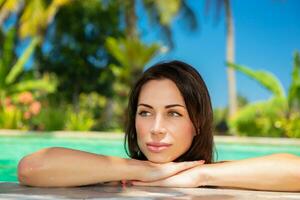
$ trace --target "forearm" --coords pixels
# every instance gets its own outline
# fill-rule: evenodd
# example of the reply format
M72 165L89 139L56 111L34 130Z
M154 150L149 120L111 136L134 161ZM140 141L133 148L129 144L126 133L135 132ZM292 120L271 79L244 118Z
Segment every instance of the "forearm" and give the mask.
M75 186L92 184L109 181L116 181L124 179L135 179L134 168L139 169L142 161L133 160L109 156L105 156L64 148L48 148L40 151L26 157L21 160L18 167L19 182L25 185L47 187L54 187Z
M206 165L202 166L202 172L205 174L201 177L205 177L205 182L204 184L213 186L230 187L235 187L242 188L263 190L284 191L300 191L300 172L299 168L300 164L300 160L299 157L287 154L274 154L274 155L262 157L229 162Z

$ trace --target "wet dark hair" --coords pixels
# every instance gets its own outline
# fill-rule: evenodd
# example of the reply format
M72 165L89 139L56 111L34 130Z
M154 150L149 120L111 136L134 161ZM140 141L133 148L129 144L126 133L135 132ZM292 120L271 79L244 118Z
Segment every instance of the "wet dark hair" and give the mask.
M207 87L201 76L192 66L180 61L167 62L159 63L147 69L137 81L130 93L128 107L128 111L125 134L125 144L126 153L132 158L142 160L148 160L140 150L137 141L137 135L135 125L135 120L137 109L138 99L143 85L151 80L169 79L175 83L184 99L191 120L196 131L196 135L193 140L191 146L188 151L175 160L175 162L180 161L204 160L208 163L211 163L213 159L213 141L212 124L213 116L211 102Z

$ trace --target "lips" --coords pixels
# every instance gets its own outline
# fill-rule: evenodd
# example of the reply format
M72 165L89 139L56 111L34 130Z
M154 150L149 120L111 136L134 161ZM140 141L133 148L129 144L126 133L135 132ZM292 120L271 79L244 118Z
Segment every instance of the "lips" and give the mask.
M146 143L148 150L155 153L158 153L166 149L172 145L167 143L153 142L148 142L150 143Z

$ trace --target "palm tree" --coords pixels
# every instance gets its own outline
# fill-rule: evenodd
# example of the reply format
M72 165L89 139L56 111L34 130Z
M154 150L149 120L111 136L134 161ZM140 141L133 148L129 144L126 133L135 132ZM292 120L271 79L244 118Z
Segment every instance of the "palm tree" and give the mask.
M15 13L20 17L18 26L20 39L31 38L30 43L23 52L14 65L12 65L12 60L16 38L15 29L11 28L7 32L7 36L4 41L3 51L3 55L0 61L0 96L2 100L5 95L10 95L13 93L17 93L26 90L45 90L49 92L54 91L54 84L50 83L46 76L42 79L34 80L33 79L20 81L20 76L24 70L24 66L34 51L37 45L39 45L42 39L44 30L52 20L60 6L70 2L70 0L53 0L50 4L46 5L46 0L2 0L0 3L1 7L0 14L2 17L0 21L0 26L9 16L9 14Z
M300 71L300 54L295 51L293 68L291 76L291 82L287 94L286 94L283 86L276 76L269 72L264 70L254 70L245 66L232 63L228 63L229 67L241 72L252 79L257 82L267 90L271 92L272 96L268 100L251 103L245 106L237 112L236 116L230 121L231 129L236 129L236 133L248 135L251 134L255 135L272 136L283 136L283 134L292 137L300 137Z
M136 1L134 0L128 0L124 2L125 12L125 20L126 28L125 32L127 37L130 38L137 38L138 36L136 24L137 24L137 18L135 8L136 10Z
M163 37L167 43L171 48L174 46L172 38L172 33L170 27L171 23L175 16L179 15L181 12L183 15L183 22L187 23L189 29L194 31L197 27L197 22L196 15L186 2L186 0L166 0L162 1L152 0L143 0L142 3L151 23L159 28ZM129 0L124 2L125 13L126 35L129 37L138 37L137 24L137 20L136 7L137 3L136 0Z
M215 8L217 12L217 20L218 20L220 12L223 7L225 11L226 31L226 62L229 63L234 63L235 59L235 39L234 24L231 6L231 1L229 0L216 0L214 1L215 5ZM236 86L235 73L234 68L228 67L227 69L228 91L229 113L228 111L229 117L230 118L232 118L236 113L238 108ZM211 0L206 0L206 12L210 9L211 5Z
M231 7L230 2L230 0L224 0L224 4L226 13L226 31L227 29L226 38L227 43L226 50L226 61L229 62L234 63L235 57L235 42L234 37L235 39L234 29L234 25ZM229 67L227 68L228 84L229 112L229 117L232 118L235 114L237 111L237 100L236 87L235 72L233 68Z

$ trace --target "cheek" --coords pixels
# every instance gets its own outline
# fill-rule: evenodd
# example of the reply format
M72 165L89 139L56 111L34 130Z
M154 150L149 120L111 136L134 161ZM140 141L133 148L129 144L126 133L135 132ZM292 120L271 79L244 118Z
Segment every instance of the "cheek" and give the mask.
M177 125L178 130L175 132L178 133L174 135L176 141L178 141L179 145L185 146L185 148L189 148L195 135L195 129L192 123L193 122L187 121L182 121L182 123L178 123Z
M146 150L146 147L144 145L145 141L147 140L148 134L147 135L148 131L148 122L147 124L146 120L142 119L137 117L135 121L135 125L137 137L137 143L140 149L144 154Z
M135 121L135 126L138 140L142 138L146 135L148 128L148 126L145 120L142 119L137 117Z

